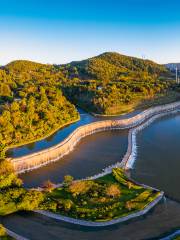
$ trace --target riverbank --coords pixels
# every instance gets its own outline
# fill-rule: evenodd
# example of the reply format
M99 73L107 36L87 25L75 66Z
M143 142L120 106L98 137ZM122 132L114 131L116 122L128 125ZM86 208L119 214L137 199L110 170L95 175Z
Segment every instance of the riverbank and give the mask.
M96 122L82 126L78 128L68 136L65 140L51 148L43 150L43 151L28 155L23 157L11 159L11 163L12 162L16 171L16 172L20 173L38 168L47 164L51 162L56 161L63 157L65 155L72 151L78 142L84 137L92 134L98 132L119 129L128 129L139 125L146 121L155 115L166 112L172 111L175 109L180 108L180 101L172 104L168 104L148 109L137 115L133 117L128 119L114 120L108 120ZM129 143L128 149L131 147ZM129 151L128 150L127 155Z
M170 114L175 112L171 111L167 114L171 113ZM158 116L160 115L154 117L160 117L164 115ZM164 114L167 115L166 111ZM144 123L147 124L147 123L148 122ZM175 111L176 111L176 110L175 109Z
M11 149L20 147L21 146L22 146L36 142L44 139L49 137L59 130L71 124L78 122L80 119L80 115L77 119L64 124L53 130L47 134L42 137L38 138L34 140L28 141L22 143L9 146L5 148L5 150L6 152Z
M153 201L144 208L144 209L131 214L129 214L126 216L121 217L113 220L100 222L95 222L78 219L68 217L58 214L57 214L47 211L39 210L33 212L35 212L45 216L48 217L61 221L77 225L89 227L105 227L120 223L123 223L132 219L137 218L146 214L156 205L161 201L164 195L164 192L160 192L159 196Z
M71 181L70 183L57 185L50 192L44 193L46 199L42 206L42 210L38 211L34 211L44 215L60 220L79 225L96 227L113 225L114 224L127 221L131 219L145 214L157 204L164 197L164 192L160 191L157 189L135 182L127 177L123 170L119 168L114 168L111 173L102 177L96 178L89 180L79 180Z
M141 217L132 219L127 222L100 228L94 227L88 227L77 225L71 224L53 219L37 213L31 212L22 212L14 214L9 215L1 219L3 225L7 228L12 230L16 232L20 235L32 240L37 240L41 239L46 240L52 239L61 240L77 240L81 239L92 240L106 240L119 239L128 240L151 239L160 239L168 235L167 233L175 231L179 228L180 224L180 204L171 200L167 199L162 201L157 205L147 214Z
M6 232L7 234L10 238L10 240L14 240L12 239L17 240L31 240L29 239L24 237L6 228Z
M113 117L121 115L126 115L124 114L130 113L134 111L146 109L160 105L166 104L173 103L180 100L180 94L177 92L173 91L169 91L166 93L157 95L152 98L138 98L134 100L134 103L121 105L121 111L118 112L114 114L103 114L92 112L89 111L89 113L96 117L100 117L98 118L105 117Z

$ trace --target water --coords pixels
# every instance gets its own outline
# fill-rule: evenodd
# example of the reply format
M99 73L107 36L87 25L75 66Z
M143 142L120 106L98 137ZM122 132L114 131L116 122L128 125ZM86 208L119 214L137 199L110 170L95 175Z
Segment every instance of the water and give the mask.
M70 125L59 130L55 133L51 135L51 136L39 141L32 143L24 145L20 147L10 149L7 154L10 157L20 157L24 155L30 154L53 146L57 144L63 140L73 131L77 128L86 124L88 124L96 121L100 121L106 119L121 119L129 117L131 117L134 115L138 114L140 111L140 110L135 111L131 113L120 116L114 117L95 117L87 113L80 109L78 109L78 110L80 114L80 120L77 122Z
M180 191L178 185L180 181L180 114L176 114L176 115L164 117L161 119L157 120L142 131L138 133L137 137L138 149L138 155L132 173L132 177L138 181L158 188L164 191L168 197L180 201Z
M9 215L1 220L6 227L27 238L33 240L93 240L135 240L160 239L160 236L164 236L164 233L169 235L169 232L174 231L180 226L180 205L173 201L168 200L167 205L168 205L167 210L164 206L163 202L155 207L150 213L136 219L130 221L123 224L118 224L107 227L94 228L90 227L84 227L66 223L59 221L54 220L38 214L32 213L21 213Z
M81 110L79 110L80 114L80 119L79 121L72 124L59 130L50 136L42 140L32 143L28 144L15 148L10 149L7 154L8 154L9 157L20 157L24 155L29 154L48 148L57 144L61 141L65 139L71 132L80 126L93 122L98 120L98 118L96 118L89 114Z
M117 131L100 132L84 138L77 144L74 150L67 155L58 161L47 165L38 169L22 174L21 175L26 187L30 187L41 186L44 181L48 179L56 183L62 182L64 176L68 174L72 175L76 178L82 178L96 174L102 171L102 169L117 162L121 160L126 152L127 148L127 138L128 130L119 130Z
M47 240L52 239L75 240L82 239L88 240L92 239L97 240L123 239L124 240L159 239L167 234L176 230L180 227L180 203L180 192L179 188L180 172L180 113L176 115L165 117L156 121L142 131L138 133L137 139L138 143L138 155L132 173L132 177L140 182L153 186L165 191L166 196L178 201L173 201L168 198L163 199L161 203L154 208L150 213L146 215L123 224L118 224L110 227L100 228L90 228L78 226L56 221L33 213L21 213L10 215L2 219L3 224L10 229L32 240L39 239ZM110 131L100 133L84 138L77 146L73 152L69 154L59 161L37 170L21 175L27 186L35 186L40 184L45 180L49 178L54 181L60 182L64 174L71 174L77 177L82 177L94 174L98 172L104 167L112 164L120 159L126 151L127 145L127 131Z

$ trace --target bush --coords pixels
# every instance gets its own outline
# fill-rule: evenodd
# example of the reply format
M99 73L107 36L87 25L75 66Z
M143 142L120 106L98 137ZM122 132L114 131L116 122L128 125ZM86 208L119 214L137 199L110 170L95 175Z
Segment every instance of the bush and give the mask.
M48 180L44 182L43 185L44 190L50 192L54 189L55 185L55 184L50 181L50 180Z
M6 230L2 224L0 224L0 237L4 237L7 236L6 231Z
M117 184L113 184L109 185L106 189L106 195L112 197L119 197L121 193L120 188Z
M64 177L64 181L63 182L64 186L68 186L72 183L73 179L73 176L69 175L65 175Z
M92 181L83 180L81 181L72 182L72 183L69 187L68 189L70 193L71 192L74 196L81 194L84 194L85 193L92 187L93 183Z

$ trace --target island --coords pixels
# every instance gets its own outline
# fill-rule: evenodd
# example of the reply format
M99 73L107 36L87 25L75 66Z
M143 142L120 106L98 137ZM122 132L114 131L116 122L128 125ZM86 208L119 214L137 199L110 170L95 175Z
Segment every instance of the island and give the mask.
M128 178L123 169L119 168L114 168L111 173L94 179L78 180L73 180L73 177L68 175L64 177L64 182L58 186L55 185L48 180L41 189L24 189L21 181L13 171L10 163L6 163L4 166L4 172L1 171L0 186L0 215L3 216L18 211L33 211L62 220L68 221L77 224L91 226L104 226L113 224L118 222L125 221L137 216L142 215L149 211L154 205L162 199L164 193L156 189L143 185L138 184ZM1 164L1 168L3 168L2 163Z

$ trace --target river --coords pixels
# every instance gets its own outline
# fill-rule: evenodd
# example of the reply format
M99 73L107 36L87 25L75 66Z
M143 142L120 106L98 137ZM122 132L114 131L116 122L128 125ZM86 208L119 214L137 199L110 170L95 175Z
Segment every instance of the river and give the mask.
M110 227L102 228L90 228L78 226L56 221L40 215L32 213L20 213L7 216L1 220L10 229L32 240L39 239L47 240L52 239L74 240L81 239L89 240L93 238L94 240L125 239L133 240L148 239L158 239L165 234L180 228L180 203L180 193L178 185L180 177L179 171L180 167L180 114L176 114L170 116L164 117L156 121L137 134L138 149L138 153L134 168L131 172L132 177L136 180L158 188L165 191L165 193L170 199L164 200L158 205L147 215L123 224L118 224ZM120 160L126 151L127 145L127 130L119 131L112 131L99 133L86 137L76 146L75 150L57 162L33 171L21 175L25 183L25 186L39 186L45 179L50 179L55 182L60 182L65 174L72 174L75 178L79 178L92 175L98 172L103 168ZM177 201L169 200L173 199Z
M135 163L134 168L132 172L132 177L138 181L146 184L152 186L154 186L164 191L168 197L180 201L180 191L178 185L180 181L180 114L176 114L172 116L167 116L157 120L142 131L138 133L137 137L138 153L137 159Z
M68 174L72 175L75 178L82 178L94 175L102 171L102 169L119 161L120 161L126 152L127 148L127 137L128 131L125 130L121 131L116 131L100 132L86 137L81 140L76 146L74 150L64 157L58 161L32 171L20 175L26 187L35 187L40 186L48 179L55 183L58 183L62 181L64 176Z
M131 117L139 113L141 111L139 110L130 113L119 116L111 117L96 117L89 114L85 112L81 109L78 109L78 110L80 114L80 120L59 130L50 136L39 141L21 146L15 148L9 149L7 153L8 157L19 157L36 152L53 146L57 144L63 140L72 132L79 127L96 121L100 121L106 119L121 119Z

